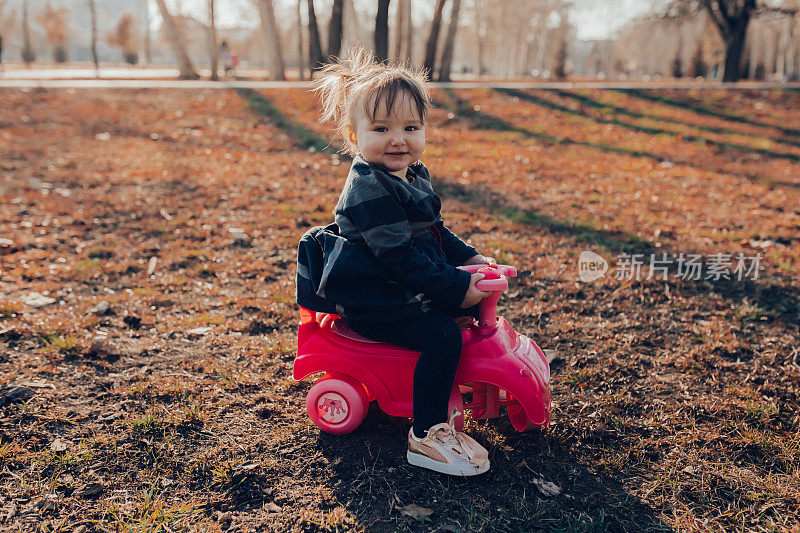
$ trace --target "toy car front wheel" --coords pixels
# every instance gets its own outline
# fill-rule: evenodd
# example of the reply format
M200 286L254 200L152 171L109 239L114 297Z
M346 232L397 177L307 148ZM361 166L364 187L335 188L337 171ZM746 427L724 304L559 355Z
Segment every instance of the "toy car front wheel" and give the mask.
M347 376L338 376L334 377L324 377L315 383L310 390L306 399L307 412L313 423L323 431L334 434L343 434L350 433L358 427L365 417L368 409L368 396L362 385L356 380Z

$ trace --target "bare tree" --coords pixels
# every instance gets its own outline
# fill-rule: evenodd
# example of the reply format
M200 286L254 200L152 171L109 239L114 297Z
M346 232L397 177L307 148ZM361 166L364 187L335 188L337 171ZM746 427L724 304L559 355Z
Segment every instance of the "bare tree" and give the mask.
M379 0L375 23L375 30L374 34L375 46L375 54L377 61L384 61L388 59L388 13L390 4L390 0Z
M723 77L723 82L735 82L740 78L741 61L745 38L751 15L756 8L756 0L703 0L703 5L706 9L719 30L725 44L725 63Z
M285 81L285 67L282 55L281 42L280 35L275 15L273 0L259 0L259 8L261 25L266 37L269 60L270 79L276 81Z
M329 58L340 55L342 45L343 23L343 0L333 0L331 15L328 27L328 42L327 55Z
M36 17L36 20L44 30L46 39L48 43L52 48L53 58L57 63L64 63L67 59L66 41L68 36L66 20L66 8L53 8L48 2L45 7L44 11Z
M12 11L7 16L5 13L5 9L8 3L8 0L0 0L0 32L5 32L11 29L14 23L15 13L16 12Z
M183 43L178 26L166 7L165 0L156 0L169 41L178 62L179 68L179 77L182 79L197 79L200 77L195 70L190 58Z
M566 64L568 53L568 45L566 39L562 38L554 59L553 74L556 79L562 80L567 77Z
M412 0L405 0L403 5L405 13L404 18L406 22L405 31L405 44L406 54L409 64L413 62L413 56L414 52L413 47L413 41L412 37L414 30L412 15Z
M757 0L673 0L666 8L665 13L666 17L683 16L701 10L706 11L716 27L724 44L725 52L723 78L722 82L734 82L740 79L745 42L748 26L754 13L758 7Z
M99 64L97 52L97 18L95 0L88 0L89 10L90 8L91 26L91 53L95 70L95 76L99 79Z
M23 3L22 28L23 36L23 41L22 58L28 67L36 58L35 53L31 45L28 15L28 0L24 0Z
M148 65L152 63L151 50L151 40L150 23L149 2L144 2L145 20L144 28L145 32L144 43L144 47L145 61Z
M309 36L309 45L310 67L313 77L313 72L321 67L326 62L322 52L320 39L316 16L314 8L314 4L313 0L307 0Z
M446 0L437 0L435 8L433 21L427 43L425 57L423 64L423 68L427 74L428 78L432 78L435 67L438 42L442 18L442 14Z
M9 14L6 14L5 9L8 0L0 0L0 72L4 72L4 66L2 56L3 34L12 30L15 24L16 13L13 9Z
M208 0L209 30L209 48L211 68L210 79L212 81L219 81L218 70L218 64L219 50L217 40L217 35L215 21L215 0Z
M703 44L701 40L697 45L693 53L690 65L690 72L692 77L705 77L707 74L707 66L704 60Z
M439 81L450 81L450 74L452 62L454 44L459 22L459 15L461 0L454 0L451 9L451 17L440 62Z
M486 0L475 0L473 11L475 19L474 26L476 36L475 40L476 50L474 56L476 62L474 68L478 76L482 75L486 72L485 59L485 55L486 41L488 37L486 4Z
M124 13L120 18L114 31L108 35L106 42L113 46L118 46L121 50L123 58L128 64L136 64L138 61L138 56L136 52L135 40L133 31L134 23L134 17L129 13Z
M395 21L395 28L393 45L392 50L392 56L395 60L402 61L404 57L404 49L403 51L406 20L406 13L405 6L408 2L408 0L399 0Z
M368 46L367 41L364 37L364 28L360 21L355 9L354 0L343 0L343 34L342 38L344 50L349 50L355 47L359 47Z
M301 6L302 0L298 0L296 4L297 36L298 63L299 79L301 81L305 79L304 74L304 62L303 39L303 28L301 12Z

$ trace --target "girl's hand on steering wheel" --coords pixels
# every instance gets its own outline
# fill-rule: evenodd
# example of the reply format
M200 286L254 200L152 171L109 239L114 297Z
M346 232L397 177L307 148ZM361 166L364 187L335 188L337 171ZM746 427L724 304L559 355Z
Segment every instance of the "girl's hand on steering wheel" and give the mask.
M490 295L490 292L480 290L476 288L475 284L486 276L482 273L472 273L471 278L470 285L464 297L460 306L462 308L469 308L479 303L484 298Z

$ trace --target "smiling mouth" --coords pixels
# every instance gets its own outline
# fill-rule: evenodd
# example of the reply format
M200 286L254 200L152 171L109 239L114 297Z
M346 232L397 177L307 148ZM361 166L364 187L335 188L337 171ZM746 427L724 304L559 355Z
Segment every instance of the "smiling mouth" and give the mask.
M408 153L406 152L387 152L387 155L392 156L401 156L408 155Z

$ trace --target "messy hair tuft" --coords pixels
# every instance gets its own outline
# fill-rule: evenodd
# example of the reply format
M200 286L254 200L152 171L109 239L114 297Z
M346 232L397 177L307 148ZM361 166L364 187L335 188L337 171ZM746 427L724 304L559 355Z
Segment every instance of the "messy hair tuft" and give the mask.
M357 107L363 105L365 114L370 120L374 119L381 102L385 100L388 109L392 109L398 95L404 92L408 93L422 123L426 122L428 110L432 107L426 86L424 73L404 64L396 63L378 63L372 53L362 48L355 48L349 52L348 57L344 59L336 59L321 70L314 89L320 96L322 103L322 114L321 121L333 123L336 127L337 137L341 137L344 142L343 151L352 155L357 154L357 146L351 142L345 131L349 128L355 130L355 119Z

